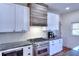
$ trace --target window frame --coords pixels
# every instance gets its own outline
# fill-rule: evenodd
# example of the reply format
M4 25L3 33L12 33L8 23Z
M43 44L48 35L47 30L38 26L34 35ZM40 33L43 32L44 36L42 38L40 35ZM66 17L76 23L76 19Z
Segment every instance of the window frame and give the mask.
M74 36L79 36L79 34L77 35L78 34L73 34L73 30L78 30L73 28L73 24L74 24L78 23L79 25L79 22L72 22L71 26L72 24L71 29L72 27L71 32L71 34ZM79 28L78 29L79 31Z

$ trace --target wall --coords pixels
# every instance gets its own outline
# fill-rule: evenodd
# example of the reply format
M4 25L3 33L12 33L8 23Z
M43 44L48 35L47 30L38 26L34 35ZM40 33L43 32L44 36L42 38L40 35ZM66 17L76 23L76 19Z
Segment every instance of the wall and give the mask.
M61 35L64 40L64 46L71 48L72 48L79 45L79 36L73 36L72 33L72 27L71 23L74 22L79 22L79 11L75 11L77 12L67 13L69 14L64 14L60 16L61 20Z
M41 37L46 38L47 37L47 33L41 29L43 28L39 26L33 26L31 27L30 27L29 31L25 33L0 33L0 44L5 43L11 42L24 41L28 39L34 38L38 38Z

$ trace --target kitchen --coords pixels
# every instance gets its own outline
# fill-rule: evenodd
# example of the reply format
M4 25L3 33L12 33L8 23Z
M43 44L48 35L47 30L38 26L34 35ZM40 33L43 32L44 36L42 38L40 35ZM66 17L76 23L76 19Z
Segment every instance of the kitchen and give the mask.
M67 38L64 35L65 32L63 32L67 29L65 29L65 25L63 24L67 24L63 21L63 19L67 19L68 17L68 15L64 14L65 15L61 14L62 15L55 13L56 11L53 12L51 11L52 9L51 7L53 6L54 7L60 5L62 4L60 4L56 5L52 3L48 4L44 3L0 3L0 13L1 17L0 15L1 20L0 21L0 56L54 56L62 52L63 52L64 47L72 48L78 46L78 42L76 45L68 44L68 45L63 43L68 43L63 41L67 41L62 38ZM62 56L69 55L67 54L72 53L74 52L70 52L71 51L73 50L70 50L69 52L66 53L66 52L61 54L63 54ZM60 10L63 12L65 11ZM75 5L73 4L72 4L70 5ZM68 13L67 10L66 12ZM66 16L67 18L64 17ZM68 46L71 45L73 46ZM77 54L79 55L78 52ZM63 5L65 5L64 3ZM51 9L50 11L50 7ZM60 56L62 55L58 55Z

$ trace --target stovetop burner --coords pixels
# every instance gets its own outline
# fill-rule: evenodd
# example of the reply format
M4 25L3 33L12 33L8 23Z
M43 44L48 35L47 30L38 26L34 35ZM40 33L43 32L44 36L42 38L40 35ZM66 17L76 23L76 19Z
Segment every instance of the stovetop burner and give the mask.
M33 42L39 42L48 40L49 39L41 38L37 38L33 39L29 39L28 41Z

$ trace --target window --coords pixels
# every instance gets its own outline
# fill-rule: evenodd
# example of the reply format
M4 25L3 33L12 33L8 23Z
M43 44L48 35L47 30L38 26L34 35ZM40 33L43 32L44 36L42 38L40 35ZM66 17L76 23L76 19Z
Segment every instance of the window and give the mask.
M73 23L72 26L72 35L79 35L79 23Z

